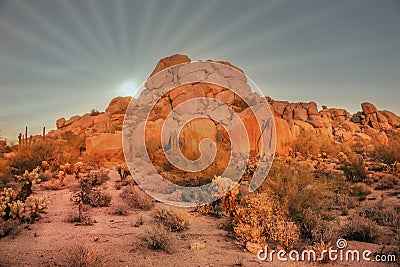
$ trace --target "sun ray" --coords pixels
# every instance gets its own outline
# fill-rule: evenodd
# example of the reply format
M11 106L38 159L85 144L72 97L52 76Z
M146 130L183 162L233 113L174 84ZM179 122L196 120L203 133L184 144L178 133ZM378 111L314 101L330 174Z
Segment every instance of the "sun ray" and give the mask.
M115 0L114 3L114 12L116 19L116 29L118 36L118 42L120 54L119 60L122 68L123 72L128 72L130 68L130 54L128 46L129 42L127 37L128 37L127 27L128 23L126 19L126 4L125 0Z
M88 0L84 2L88 5L88 8L92 16L90 16L94 21L96 26L102 37L102 41L104 42L106 50L102 53L109 53L109 60L108 65L110 66L109 71L114 71L118 70L118 62L116 61L117 53L113 35L109 28L105 22L105 17L98 5L98 1L94 0Z
M150 43L151 44L148 49L147 51L150 53L157 50L158 45L159 46L160 42L162 42L169 39L169 34L170 34L174 24L173 23L178 19L180 19L180 14L178 14L182 11L182 7L183 7L186 0L176 0L171 3L169 8L167 12L165 12L165 15L156 33L152 39Z
M289 21L282 25L278 26L273 29L258 34L252 38L245 39L240 42L236 42L228 45L214 51L224 57L229 55L233 53L239 53L242 47L246 47L247 49L251 49L258 45L262 45L264 46L270 42L276 42L280 38L292 32L316 23L326 19L333 16L346 9L353 8L362 4L362 2L352 2L347 2L337 7L329 9L310 15L304 15L299 18Z
M141 26L138 34L137 39L136 47L133 59L133 62L137 63L138 62L142 63L146 57L142 54L146 53L145 47L149 41L150 26L153 18L152 14L155 7L156 1L152 0L149 0L144 2L145 4L143 12L141 14L140 24Z
M203 20L212 9L222 1L219 0L212 1L208 1L198 9L196 9L194 13L190 18L190 20L184 23L180 24L181 28L175 27L174 33L170 34L168 42L164 44L160 51L157 55L164 56L168 52L176 49L176 44L184 43L184 39L187 38L188 33L199 23Z
M51 36L53 40L58 40L57 46L63 49L64 53L68 53L70 56L74 56L81 61L83 58L87 58L87 51L80 43L76 41L77 39L70 35L63 29L59 28L36 9L27 2L21 1L15 1L14 4L21 9L21 11L27 15L26 18L28 18L42 29L44 29L45 33ZM67 49L63 48L66 47Z
M93 60L99 60L99 58L102 58L103 62L107 62L107 58L101 45L102 44L101 39L100 40L91 28L90 30L89 25L74 7L75 6L63 0L57 0L57 3L61 6L60 10L64 10L64 12L68 18L70 23L74 26L75 30L81 33L80 40L84 41L87 45L91 52L96 54L93 55Z
M207 42L205 43L194 42L190 47L196 51L205 51L210 50L218 44L224 42L225 38L231 36L241 28L251 25L250 23L261 16L267 16L268 14L287 2L287 0L283 0L279 1L266 1L261 5L256 5L251 9L244 11L240 11L241 15L230 22L225 24L219 25L220 27L212 31L211 34L207 35Z

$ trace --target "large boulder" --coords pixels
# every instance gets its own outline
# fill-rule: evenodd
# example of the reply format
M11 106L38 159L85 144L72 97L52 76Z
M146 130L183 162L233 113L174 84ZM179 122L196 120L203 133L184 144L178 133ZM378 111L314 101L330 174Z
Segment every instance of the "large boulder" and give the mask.
M116 114L124 114L132 98L133 97L126 96L128 97L117 97L113 99L112 100L109 105L106 109L106 112L109 112L111 115Z
M56 125L57 129L59 129L65 125L66 120L65 118L61 118L56 121Z
M108 154L117 153L121 151L122 151L122 132L118 132L114 134L108 133L102 133L96 136L88 137L86 140L86 152L90 155L92 156L96 154Z
M291 131L289 125L287 121L281 118L274 116L276 131L276 153L279 155L288 155L290 150L290 144L292 143L293 139Z
M384 110L380 111L379 112L379 113L386 117L386 118L388 122L392 127L396 128L400 126L400 117L398 116L394 113L390 111Z
M160 72L162 70L171 66L177 65L179 64L191 62L191 59L186 55L177 54L161 59L158 63L155 68L152 72L150 76L152 76L156 73Z
M367 102L363 102L362 104L361 102L362 111L363 109L364 114L369 115L367 114L372 114L377 112L377 108L372 104Z

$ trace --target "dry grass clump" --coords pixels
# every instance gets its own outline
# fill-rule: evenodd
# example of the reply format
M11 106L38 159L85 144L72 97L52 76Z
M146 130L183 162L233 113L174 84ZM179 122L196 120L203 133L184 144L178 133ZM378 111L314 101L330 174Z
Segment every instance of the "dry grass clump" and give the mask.
M148 248L154 250L160 250L165 252L169 252L170 250L171 237L169 232L167 231L162 227L153 226L153 227L146 232L142 238L143 241Z
M66 254L66 265L70 267L98 267L109 266L108 261L104 253L97 249L93 247L87 247L79 245L70 247Z
M243 243L250 242L262 245L268 242L273 242L288 248L292 247L299 240L299 229L295 224L287 219L283 212L277 199L273 196L273 192L268 191L251 196L247 196L242 199L240 205L235 208L233 222L233 228L238 240Z
M42 187L47 190L58 190L62 189L61 186L60 181L59 179L55 179L53 178L41 184L41 188Z
M148 195L137 186L129 186L125 188L124 188L120 196L122 198L131 206L137 208L139 208L145 210L149 210L154 207L154 199Z
M155 218L158 222L162 224L168 229L173 232L178 231L182 231L188 228L189 226L189 217L186 211L169 208L161 208L156 211Z

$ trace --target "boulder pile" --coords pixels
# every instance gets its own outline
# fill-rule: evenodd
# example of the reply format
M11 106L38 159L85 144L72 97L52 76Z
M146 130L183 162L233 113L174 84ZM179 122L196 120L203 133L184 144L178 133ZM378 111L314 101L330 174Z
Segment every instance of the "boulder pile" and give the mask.
M307 131L318 136L325 136L336 142L349 142L360 139L367 142L373 138L383 143L387 141L387 134L393 131L400 131L400 117L392 112L385 110L378 110L373 104L365 102L361 104L362 111L352 114L341 108L329 108L324 106L319 110L316 102L306 102L291 103L287 101L277 101L270 98L261 96L257 93L253 92L247 84L245 75L243 73L243 80L237 79L233 82L241 84L247 102L255 104L264 101L268 102L274 118L276 130L276 153L282 155L287 155L291 150L291 145L299 136L302 132ZM129 97L115 97L103 113L97 114L85 114L81 116L74 116L68 119L61 118L56 121L57 129L50 132L49 136L61 138L65 133L69 132L86 138L86 149L89 154L116 152L122 150L121 132L126 110L130 102L135 101L139 107L154 96L143 94L136 100ZM257 151L257 140L260 134L249 111L249 107L231 91L221 86L203 83L191 83L176 88L160 99L157 103L149 119L150 123L148 127L153 128L155 133L162 125L166 116L179 105L189 99L200 97L210 97L224 102L244 121L250 137L250 145L253 151ZM189 125L184 128L183 135L189 136L195 141L187 144L187 156L196 158L198 151L198 142L206 136L217 142L221 138L227 139L218 125L207 119L203 119L194 125ZM191 62L190 58L184 55L174 55L160 60L151 75L159 72L168 67L183 63ZM147 86L155 88L159 87L163 81L157 80ZM227 62L218 62L236 68L242 73L244 72ZM227 108L226 113L230 112Z

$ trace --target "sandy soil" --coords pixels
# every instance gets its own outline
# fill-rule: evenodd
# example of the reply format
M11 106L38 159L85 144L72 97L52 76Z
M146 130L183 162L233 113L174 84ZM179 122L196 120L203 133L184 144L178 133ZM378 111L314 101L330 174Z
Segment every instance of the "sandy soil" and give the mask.
M71 193L68 188L56 191L43 190L40 186L36 186L35 191L37 195L46 194L49 198L48 211L39 222L28 226L28 229L22 229L18 235L5 237L0 240L0 266L65 266L69 247L79 245L97 248L105 253L110 266L267 266L305 266L310 264L300 263L283 263L277 262L271 263L259 261L255 255L243 250L222 226L225 220L202 216L190 211L190 226L188 230L178 233L171 233L172 237L171 251L168 253L160 251L153 251L145 247L141 238L148 229L154 225L153 218L154 209L165 204L156 203L156 207L149 211L145 211L129 208L127 216L110 215L113 206L123 204L123 200L119 196L121 190L116 190L114 186L119 177L115 171L110 171L110 179L106 184L106 190L112 197L111 207L102 208L90 208L84 213L91 216L96 222L91 226L78 226L65 221L70 214L77 214L77 205L69 201ZM351 246L365 249L378 250L378 245L350 242ZM195 242L204 244L205 248L201 250L190 250L190 245ZM141 217L145 223L138 227L133 226ZM385 265L370 262L368 266L385 266ZM355 266L351 263L342 263L341 266ZM360 266L366 266L363 262Z

